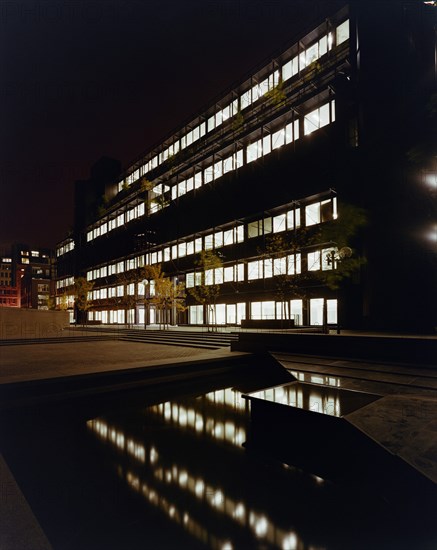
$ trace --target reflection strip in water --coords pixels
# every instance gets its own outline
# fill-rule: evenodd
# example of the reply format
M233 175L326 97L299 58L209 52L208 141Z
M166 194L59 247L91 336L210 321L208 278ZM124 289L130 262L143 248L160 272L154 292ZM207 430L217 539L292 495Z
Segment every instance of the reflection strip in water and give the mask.
M185 469L181 469L174 463L170 469L157 465L159 454L155 446L151 446L148 455L153 476L161 483L177 485L182 491L187 491L216 511L225 515L242 526L250 529L256 538L262 539L269 543L284 549L294 550L297 546L298 538L294 531L286 531L278 527L262 513L249 508L243 501L235 501L226 495L221 488L216 487L199 476L194 476ZM139 477L130 471L124 477L122 465L118 465L117 470L121 478L126 480L128 484L132 489L141 494L152 504L163 510L168 516L201 541L209 544L211 548L223 549L224 548L233 548L231 541L220 539L212 535L189 515L185 509L182 513L178 508ZM87 426L98 435L100 439L127 453L142 463L146 462L146 446L129 438L121 431L109 425L101 419L96 419L87 422ZM180 417L180 409L175 413Z
M211 416L197 412L193 409L175 403L167 402L159 405L151 407L147 410L158 416L159 415L168 423L173 423L183 428L187 428L224 442L240 447L246 439L246 431L244 427L237 425L233 420L220 421Z

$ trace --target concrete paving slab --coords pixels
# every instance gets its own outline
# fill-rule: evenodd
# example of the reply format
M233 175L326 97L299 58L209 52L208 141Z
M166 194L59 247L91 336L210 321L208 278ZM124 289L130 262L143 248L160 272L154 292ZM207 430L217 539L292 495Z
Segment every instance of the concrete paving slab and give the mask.
M346 416L346 420L352 424L392 453L398 456L437 484L437 398L430 398L401 395L390 395L379 400Z
M113 340L108 341L56 343L21 346L10 346L0 347L0 384L87 374L108 372L118 370L185 362L231 357L238 355L226 349L208 350L185 347L168 346L159 344L148 344Z

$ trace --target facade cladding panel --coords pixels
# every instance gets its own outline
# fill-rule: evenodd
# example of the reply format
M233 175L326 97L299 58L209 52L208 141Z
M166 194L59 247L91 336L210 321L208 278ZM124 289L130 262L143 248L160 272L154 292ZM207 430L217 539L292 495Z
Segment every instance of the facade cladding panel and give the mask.
M436 92L434 9L421 3L383 3L369 14L359 2L345 7L298 37L284 52L142 158L119 177L116 163L100 166L103 175L77 184L75 235L58 246L58 298L71 302L74 277L83 276L94 283L89 320L106 323L158 323L158 313L144 303L151 286L130 276L137 267L160 264L167 276L184 283L187 289L187 309L183 312L170 311L172 324L240 324L242 320L294 320L296 325L340 324L352 328L432 330L436 325L435 195L422 184L428 175L437 172L434 154L415 162L409 152L431 135L432 119L424 107ZM196 302L190 291L201 282L197 258L202 250L210 250L220 258L220 265L205 272L206 282L221 289L211 309ZM343 245L360 266L336 288L326 284L326 271L341 271ZM364 210L368 222L353 237L341 225L348 215L358 216L358 209ZM101 194L105 194L105 209L95 216ZM270 252L275 241L282 241L280 252Z

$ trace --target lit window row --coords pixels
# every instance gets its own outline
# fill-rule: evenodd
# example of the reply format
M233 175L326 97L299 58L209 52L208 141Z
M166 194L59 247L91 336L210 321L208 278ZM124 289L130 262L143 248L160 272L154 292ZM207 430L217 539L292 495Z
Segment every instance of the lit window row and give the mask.
M193 190L218 179L229 172L237 169L244 164L243 153L242 149L224 159L219 160L202 170L196 173L191 177L184 180L172 187L171 196L173 200Z
M146 286L144 282L137 283L129 283L125 285L122 284L109 287L105 287L92 290L89 294L89 298L92 300L98 300L112 298L116 298L120 297L129 296L135 297L144 296L146 292Z
M88 271L87 274L87 280L93 280L109 276L116 274L119 274L144 266L145 260L144 254L136 257L125 260L123 260L99 267Z
M299 138L299 121L295 120L294 122L288 124L284 127L271 134L268 135L248 145L246 149L246 154L247 164L269 154L274 150L279 148L284 145L291 143Z
M73 308L74 306L74 302L75 298L74 295L65 295L61 296L57 296L56 299L56 305L68 308Z
M301 273L301 254L297 253L278 258L273 258L261 259L248 262L248 280L264 279L282 275L293 275Z
M207 250L224 247L244 241L244 225L238 225L230 229L217 231L207 235L184 241L178 243L147 254L124 260L87 271L87 280L94 280L100 278L122 273L147 265L152 265L173 260L194 254L200 253L203 250Z
M244 281L244 264L238 264L230 266L206 270L205 272L191 272L186 274L186 288L192 288L201 284L210 285L216 284L217 285L227 282L233 282Z
M116 262L87 271L87 280L92 280L126 272L147 265L151 265L166 262L199 253L203 250L212 250L244 242L245 238L245 226L241 224L229 229L216 231L204 236L177 243L147 254ZM264 235L296 229L301 226L301 208L293 208L275 216L270 216L247 223L247 238L253 238ZM328 199L306 205L304 209L304 225L309 226L337 219L337 198L333 197Z
M336 267L336 263L332 256L332 249L324 249L307 253L307 270L310 271L331 270Z
M266 279L283 275L293 275L300 274L302 269L300 253L284 255L283 257L258 259L247 262L247 281L262 279ZM186 276L186 288L192 288L203 284L208 285L219 285L229 282L243 282L246 280L243 263L226 267L222 267L196 272L189 272ZM324 249L307 253L307 271L330 270L335 266L331 259L331 249Z
M2 263L12 263L12 259L7 257L3 257L1 260Z
M74 284L75 280L73 276L69 277L68 277L58 280L56 283L56 288L58 289L67 287L75 285Z
M335 33L331 32L323 36L292 59L287 61L282 67L269 75L261 82L256 84L224 107L219 109L204 122L197 124L179 139L177 139L165 149L159 153L154 155L151 159L118 183L118 191L122 190L125 184L130 185L162 164L182 150L191 145L206 134L214 130L226 121L230 119L263 97L280 83L281 79L285 81L293 77L319 59L335 46L339 46L349 38L349 20L346 20L335 29Z
M294 208L278 215L271 217L267 217L247 223L247 234L248 238L252 238L272 233L278 233L283 231L296 229L300 227L301 223L300 208Z
M173 186L171 190L171 198L174 200L202 186L220 178L230 171L236 170L244 164L244 154L242 148L240 150L224 159L219 160ZM299 120L295 121L250 144L246 148L246 164L250 163L262 157L283 146L291 143L299 138ZM91 241L122 225L145 215L145 204L141 203L113 219L98 226L87 232L87 242ZM306 114L304 121L305 136L335 121L335 99Z
M58 257L63 255L73 250L75 246L75 244L73 240L70 240L65 244L61 246L56 249L56 256Z
M125 212L110 220L101 224L98 226L87 232L87 242L95 239L100 236L102 236L108 232L113 230L133 220L143 216L145 213L145 203L140 203L134 207L129 209Z
M127 312L123 309L116 309L112 310L108 310L89 312L88 314L89 320L95 320L100 321L105 324L126 324L126 319L132 319L133 314L135 310L128 310Z

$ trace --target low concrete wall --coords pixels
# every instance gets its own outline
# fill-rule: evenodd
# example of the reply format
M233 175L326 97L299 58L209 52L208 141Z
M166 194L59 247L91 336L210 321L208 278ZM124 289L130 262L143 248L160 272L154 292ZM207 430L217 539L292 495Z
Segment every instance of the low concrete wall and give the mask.
M238 341L232 342L231 347L232 351L241 351L258 353L269 351L282 351L294 354L298 354L378 361L385 361L428 366L437 368L437 338L428 338L377 336L331 335L315 334L289 334L240 332Z
M1 307L0 310L0 339L44 338L57 336L61 334L63 329L69 326L69 314L65 311L50 311Z

